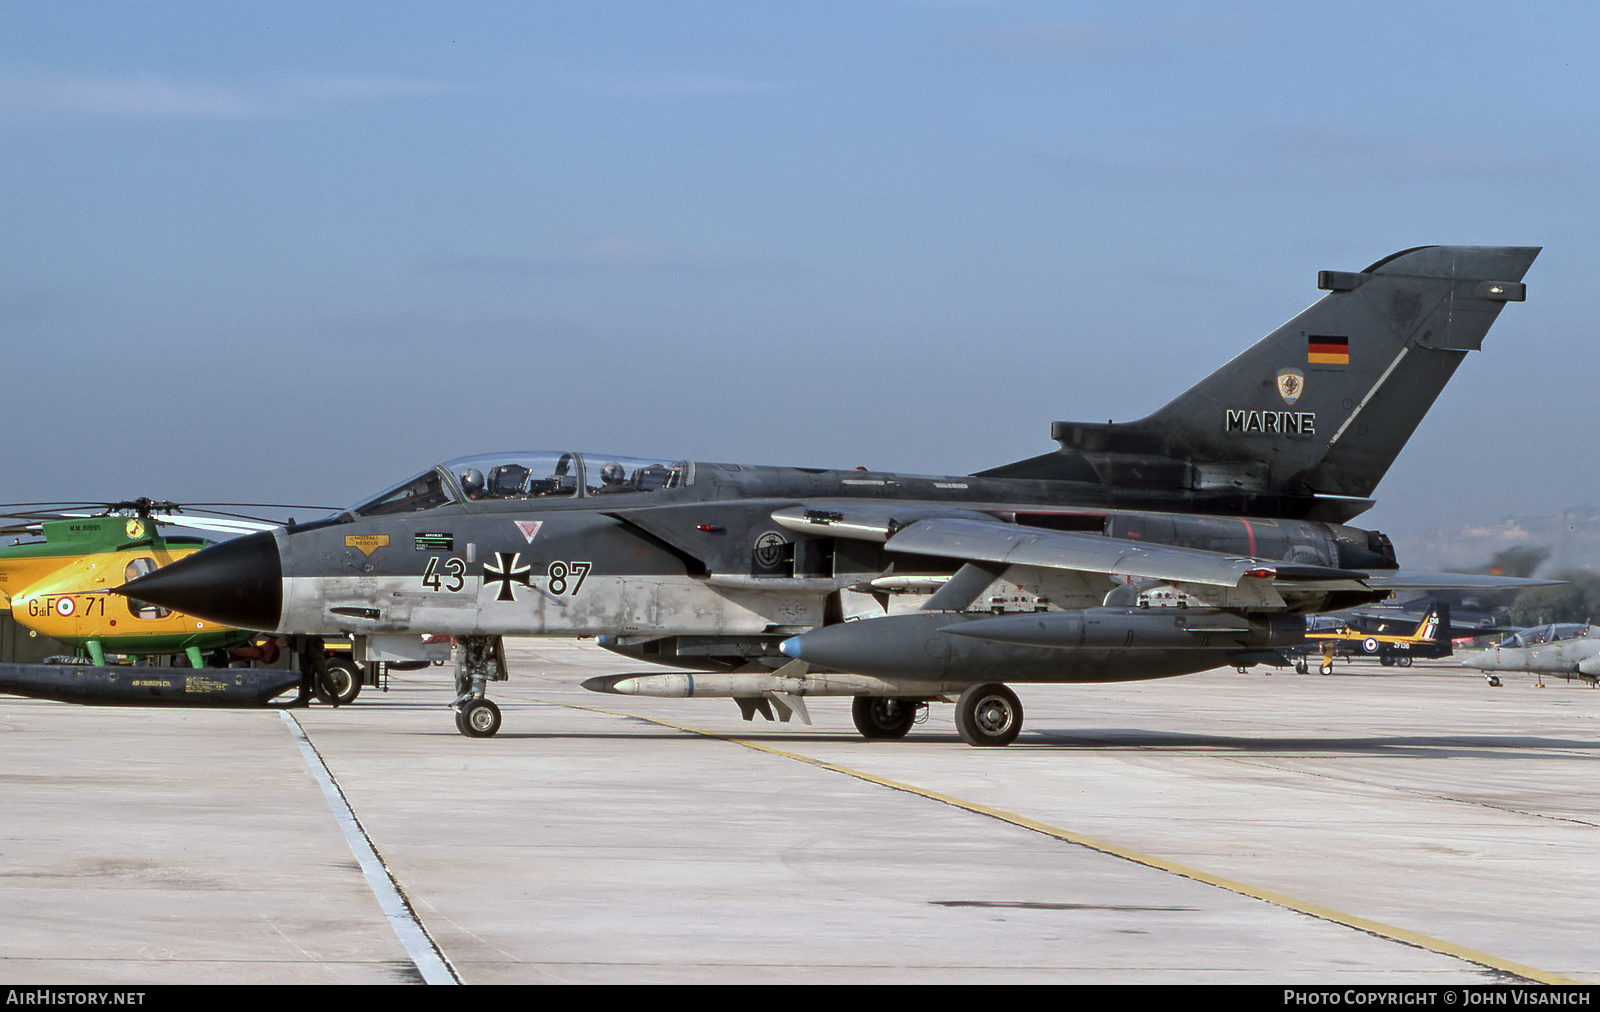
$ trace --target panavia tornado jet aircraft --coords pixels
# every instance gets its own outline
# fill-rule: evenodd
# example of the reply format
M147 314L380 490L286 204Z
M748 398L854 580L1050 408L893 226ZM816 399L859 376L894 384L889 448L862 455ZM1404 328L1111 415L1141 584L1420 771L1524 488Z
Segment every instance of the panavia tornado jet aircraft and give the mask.
M222 543L125 585L128 596L244 628L299 635L354 634L374 657L403 659L425 633L456 639L458 729L470 736L492 736L501 722L486 685L506 676L501 636L590 636L630 659L678 668L591 678L587 688L631 695L733 697L745 713L808 719L805 696L853 696L856 727L868 738L902 737L932 701L955 701L957 729L971 745L1007 745L1021 730L1022 705L1005 683L1135 680L1263 662L1304 641L1305 615L1378 601L1399 589L1517 584L1507 578L1402 572L1384 535L1348 526L1461 361L1478 347L1506 302L1521 301L1536 247L1429 247L1398 252L1359 272L1321 272L1325 297L1153 415L1123 424L1055 423L1056 451L970 475L950 477L636 458L570 451L506 453L449 460L327 519Z

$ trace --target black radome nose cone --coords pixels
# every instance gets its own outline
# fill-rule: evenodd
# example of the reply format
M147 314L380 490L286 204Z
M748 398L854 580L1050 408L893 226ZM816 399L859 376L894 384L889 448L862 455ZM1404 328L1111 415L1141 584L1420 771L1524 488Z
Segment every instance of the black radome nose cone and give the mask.
M205 549L116 588L115 592L133 599L243 629L273 631L280 624L282 599L282 566L276 541L272 533L262 532L234 539Z

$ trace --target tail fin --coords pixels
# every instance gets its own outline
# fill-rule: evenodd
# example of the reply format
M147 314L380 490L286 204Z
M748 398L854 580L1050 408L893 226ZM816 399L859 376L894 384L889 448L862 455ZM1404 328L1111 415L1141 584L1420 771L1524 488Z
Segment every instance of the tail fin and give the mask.
M1446 606L1435 604L1424 616L1410 639L1417 642L1422 642L1439 639L1442 632L1448 628L1448 622L1441 614L1441 608Z
M982 473L991 476L1085 479L1120 488L1188 491L1195 500L1229 495L1262 501L1295 500L1281 509L1302 514L1319 495L1357 500L1348 509L1360 510L1468 351L1476 350L1506 302L1525 299L1522 279L1540 250L1536 247L1428 246L1395 253L1360 272L1321 271L1317 284L1329 294L1155 413L1139 421L1116 424L1055 422L1051 431L1061 450Z
M1448 650L1452 642L1452 628L1449 602L1441 601L1435 607L1432 612L1436 617L1436 625L1433 631L1432 638Z

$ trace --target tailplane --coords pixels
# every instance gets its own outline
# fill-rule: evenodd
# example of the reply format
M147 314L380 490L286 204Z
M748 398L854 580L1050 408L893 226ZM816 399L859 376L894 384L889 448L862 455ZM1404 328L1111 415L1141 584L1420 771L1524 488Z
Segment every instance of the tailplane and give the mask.
M1317 284L1329 294L1149 417L1129 423L1053 423L1052 434L1060 450L981 473L988 476L1088 481L1123 490L1143 489L1183 495L1193 508L1249 508L1264 515L1291 515L1343 521L1372 505L1368 498L1467 353L1477 349L1505 303L1526 298L1522 279L1540 250L1536 247L1427 246L1395 253L1359 272L1320 271Z

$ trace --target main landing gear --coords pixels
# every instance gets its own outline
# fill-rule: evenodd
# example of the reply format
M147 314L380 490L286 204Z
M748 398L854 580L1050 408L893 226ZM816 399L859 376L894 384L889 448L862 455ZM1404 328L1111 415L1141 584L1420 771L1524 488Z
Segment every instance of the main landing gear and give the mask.
M956 724L959 735L970 745L981 747L996 747L1010 744L1020 732L1023 719L1023 708L1017 695L1004 685L991 683L972 686L963 691L956 704Z
M459 695L450 706L455 710L457 730L464 735L477 738L493 737L501 727L501 714L497 705L486 697L487 682L505 680L507 676L503 639L498 636L464 636L456 638L456 688Z
M852 710L855 726L862 736L871 739L897 739L905 736L926 710L926 703L911 699L859 696L854 698Z
M971 746L994 747L1009 745L1020 733L1023 720L1023 707L1017 695L1003 684L990 683L971 686L963 691L956 702L955 723L961 738ZM903 738L916 723L925 717L928 704L922 700L907 698L858 696L853 699L852 714L856 729L866 739L887 740Z
M314 693L321 701L337 706L346 705L354 701L362 688L362 678L359 667L352 659L341 657L327 657L324 662L324 668L316 682Z
M292 706L307 706L312 697L335 707L350 704L358 696L364 681L361 667L351 658L328 654L321 636L295 637L293 645L298 654L298 664L302 677L299 693ZM277 658L278 646L270 644L270 656L244 657L270 663Z

